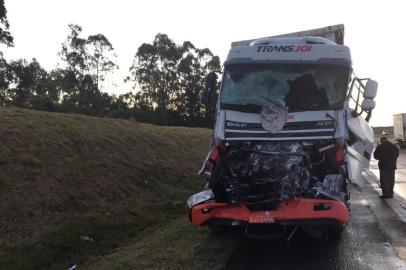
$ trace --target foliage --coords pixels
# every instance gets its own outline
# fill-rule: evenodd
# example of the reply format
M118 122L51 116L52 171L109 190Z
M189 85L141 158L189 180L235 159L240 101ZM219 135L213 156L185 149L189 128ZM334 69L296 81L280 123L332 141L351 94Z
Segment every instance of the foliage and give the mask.
M6 60L3 57L3 55L1 51L0 53L0 105L4 106L8 103L11 98L10 95L9 85L11 78L11 72L10 67Z
M85 57L86 59L86 51L85 46L87 41L79 36L82 31L82 27L77 25L71 24L69 25L70 33L66 40L62 45L62 49L59 54L64 62L66 63L67 69L75 73L75 75L83 75L84 71L86 68Z
M205 78L209 72L220 72L220 61L218 57L213 55L209 49L199 49L189 42L184 42L183 47L183 56L178 69L179 79L179 86L180 92L177 98L178 109L182 114L183 118L188 121L190 126L194 126L206 116L204 108L201 102L201 91L204 87Z
M20 59L21 60L16 60L9 63L9 67L11 71L10 84L9 88L11 93L9 97L11 103L16 106L50 111L54 111L53 104L58 100L58 96L51 84L52 81L49 77L49 75L46 70L42 68L35 58L30 62Z
M111 73L118 67L115 61L116 57L113 45L103 34L94 34L83 38L81 25L70 24L67 38L62 44L59 54L61 60L60 65L56 68L50 71L45 70L35 58L30 61L23 59L18 59L7 62L0 51L0 105L9 105L40 110L82 114L105 117L120 118L134 118L139 121L163 125L210 126L213 116L204 107L201 102L201 92L204 88L205 78L209 72L220 72L220 61L218 57L213 55L209 49L200 49L194 46L189 40L180 45L171 40L166 34L157 34L152 43L144 43L138 49L126 80L133 84L135 91L118 96L108 94L101 91L101 84L105 79L107 74Z
M7 11L5 7L4 0L0 0L0 44L4 44L8 46L13 46L13 38L11 34L8 30L9 29L9 25L7 17Z
M161 124L168 125L167 109L175 104L173 104L175 95L179 87L179 83L177 79L177 68L182 56L182 48L176 44L164 34L157 34L152 44L145 43L140 46L135 57L132 67L130 69L132 80L138 83L140 90L139 98L147 103L151 107L157 107L157 112L158 112Z
M175 44L166 34L157 34L152 44L145 43L140 46L134 59L133 64L130 69L130 75L129 80L133 81L140 90L136 97L143 106L150 109L156 109L159 119L159 123L165 125L169 124L168 111L178 111L178 120L189 125L196 125L200 122L204 122L205 115L201 101L201 92L205 76L211 71L220 71L220 65L218 57L214 56L209 49L198 49L191 42L187 41L180 45Z
M70 23L69 27L70 32L66 40L62 45L62 48L59 54L65 67L64 69L54 70L55 75L58 79L59 85L63 94L61 105L61 111L68 112L74 112L86 114L103 116L109 109L111 97L105 93L101 93L99 82L104 80L105 74L113 69L118 67L114 60L115 56L113 46L105 36L101 34L91 35L87 38L81 38L82 27Z
M105 73L110 71L115 68L118 68L117 64L112 60L117 56L113 53L114 49L112 45L109 41L105 36L101 34L92 35L87 38L87 62L89 73L93 75L93 80L96 80L96 87L99 88L99 80L103 82Z

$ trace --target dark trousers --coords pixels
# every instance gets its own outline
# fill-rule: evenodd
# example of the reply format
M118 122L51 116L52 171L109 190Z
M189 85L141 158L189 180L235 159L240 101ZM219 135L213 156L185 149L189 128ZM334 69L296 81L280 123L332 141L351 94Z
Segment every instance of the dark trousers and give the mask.
M393 196L393 192L395 180L395 170L380 170L380 183L383 195L383 196L387 196L391 197Z

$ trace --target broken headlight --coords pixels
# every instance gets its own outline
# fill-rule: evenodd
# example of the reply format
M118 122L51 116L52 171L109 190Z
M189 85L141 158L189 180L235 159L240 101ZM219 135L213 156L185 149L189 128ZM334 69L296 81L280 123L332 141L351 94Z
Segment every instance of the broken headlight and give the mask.
M189 198L187 201L187 205L189 209L190 209L196 205L206 201L210 200L214 198L214 195L211 189L208 189L201 192L195 194L189 197Z

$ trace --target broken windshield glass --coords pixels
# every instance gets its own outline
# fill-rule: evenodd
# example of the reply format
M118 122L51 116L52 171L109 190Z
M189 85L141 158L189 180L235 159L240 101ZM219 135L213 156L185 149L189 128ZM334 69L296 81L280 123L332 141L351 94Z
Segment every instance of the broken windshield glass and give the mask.
M283 64L234 64L226 66L224 75L223 84L220 96L220 101L222 105L254 105L262 107L268 107L273 103L277 103L285 105L289 111L321 110L332 109L336 109L341 108L345 99L349 76L349 68L341 66L323 65Z

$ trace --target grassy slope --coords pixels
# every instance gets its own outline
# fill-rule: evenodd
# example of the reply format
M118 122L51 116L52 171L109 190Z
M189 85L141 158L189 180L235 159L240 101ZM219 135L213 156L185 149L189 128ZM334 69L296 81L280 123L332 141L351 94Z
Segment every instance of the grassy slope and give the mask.
M8 269L63 269L74 263L96 269L101 269L103 265L111 264L106 269L158 268L169 263L167 268L179 269L199 257L207 246L215 245L216 241L211 241L206 230L193 230L184 217L184 202L189 195L200 188L203 180L195 175L206 153L211 131L206 129L170 127L160 127L129 121L40 112L18 109L2 109L0 112L0 265ZM169 256L171 241L183 251ZM100 263L98 257L110 253L108 261ZM222 241L221 245L227 246L229 242ZM194 240L201 239L201 243Z
M100 256L92 259L85 265L84 269L93 270L113 270L146 269L193 269L197 270L210 269L217 270L224 269L226 261L234 250L238 242L239 237L237 235L228 233L224 234L209 234L206 228L194 228L182 217L171 221L159 228L153 229L148 233L142 235L137 239L133 239L132 243L116 250L112 253L106 256Z

